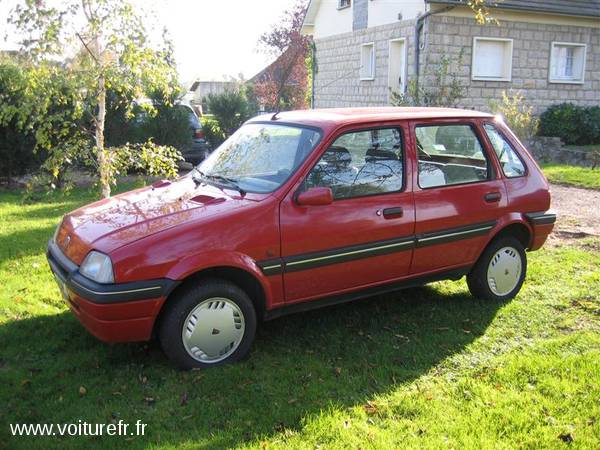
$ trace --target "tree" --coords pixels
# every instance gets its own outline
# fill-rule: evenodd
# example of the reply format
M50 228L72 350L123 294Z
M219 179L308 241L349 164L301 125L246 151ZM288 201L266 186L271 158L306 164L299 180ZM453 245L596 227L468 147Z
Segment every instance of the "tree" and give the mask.
M281 20L269 31L263 34L259 40L259 45L265 52L273 57L275 62L259 75L254 87L254 91L258 99L267 109L276 110L291 108L298 109L306 107L306 96L308 75L307 71L306 60L310 50L310 38L300 33L307 5L306 0L299 0L293 8L285 12Z
M170 99L179 88L170 43L164 39L164 47L157 50L149 45L143 16L135 12L128 0L66 0L52 6L41 0L25 0L13 12L9 20L25 37L20 44L33 63L30 88L38 99L41 85L73 107L64 111L54 112L51 116L58 130L46 125L49 111L31 104L31 112L42 126L35 134L38 147L47 148L50 154L49 167L56 176L75 155L82 152L87 153L87 160L95 166L99 175L103 197L108 197L117 174L128 167L145 168L154 173L174 174L176 170L175 161L181 158L175 149L164 146L153 146L150 141L141 146L109 147L105 146L105 128L107 93L109 89L119 97L130 99L151 91L160 93L164 99ZM74 53L73 57L64 66L54 62ZM49 95L44 89L42 97ZM62 145L55 145L58 140Z

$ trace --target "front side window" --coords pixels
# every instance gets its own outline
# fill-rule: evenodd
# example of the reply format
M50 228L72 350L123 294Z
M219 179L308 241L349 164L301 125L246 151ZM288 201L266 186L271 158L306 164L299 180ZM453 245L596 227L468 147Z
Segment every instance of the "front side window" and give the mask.
M421 188L426 188L475 182L487 180L490 174L489 164L479 140L473 129L470 125L423 125L415 128L419 165L418 181Z
M327 187L332 188L334 199L340 199L395 192L402 190L403 184L403 149L401 131L395 128L384 128L346 133L338 138L325 152L322 157L307 177L306 187Z
M248 192L263 193L272 192L284 183L305 159L319 141L321 134L316 130L294 126L270 124L248 124L243 126L228 139L199 166L198 170L205 179L231 184Z
M525 175L525 167L522 161L516 152L500 132L492 124L485 124L484 127L485 131L491 142L495 152L501 164L504 174L509 178L522 176Z
M550 74L549 81L557 83L583 83L584 79L586 48L586 44L578 44L553 42L551 47L550 70Z

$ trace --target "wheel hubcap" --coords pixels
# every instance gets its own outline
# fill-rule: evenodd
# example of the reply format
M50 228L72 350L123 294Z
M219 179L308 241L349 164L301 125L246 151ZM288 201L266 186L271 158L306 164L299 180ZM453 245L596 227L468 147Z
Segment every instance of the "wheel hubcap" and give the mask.
M517 285L521 277L522 265L521 257L518 251L511 247L504 247L495 253L490 262L487 273L488 284L490 289L495 295L502 296L507 294L513 291Z
M195 307L189 314L184 322L182 332L182 338L185 349L191 357L204 363L216 363L223 360L232 354L239 346L244 335L245 325L244 317L239 307L229 299L217 297L205 300Z

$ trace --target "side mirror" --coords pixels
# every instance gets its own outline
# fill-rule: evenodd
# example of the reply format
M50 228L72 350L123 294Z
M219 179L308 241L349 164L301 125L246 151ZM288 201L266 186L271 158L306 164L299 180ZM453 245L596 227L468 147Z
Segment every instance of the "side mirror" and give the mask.
M313 206L328 205L333 202L333 194L331 189L327 187L313 187L303 192L297 193L296 198L296 203L301 206Z

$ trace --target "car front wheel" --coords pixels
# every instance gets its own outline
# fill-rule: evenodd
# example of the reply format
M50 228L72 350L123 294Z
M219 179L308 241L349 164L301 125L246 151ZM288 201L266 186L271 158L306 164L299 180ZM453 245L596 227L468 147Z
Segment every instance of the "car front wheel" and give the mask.
M252 303L245 292L235 285L221 279L207 279L196 285L186 287L170 299L159 329L159 337L162 349L169 358L180 368L187 369L206 367L238 361L248 353L255 336L256 326L256 313Z
M496 239L489 244L467 277L467 282L470 292L476 297L486 299L502 301L514 298L520 290L525 279L527 264L525 249L519 240L510 236Z

